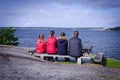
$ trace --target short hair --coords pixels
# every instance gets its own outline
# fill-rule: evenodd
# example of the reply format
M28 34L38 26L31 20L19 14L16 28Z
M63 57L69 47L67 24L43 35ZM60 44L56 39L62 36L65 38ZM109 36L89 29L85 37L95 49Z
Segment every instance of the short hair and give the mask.
M59 35L61 36L65 36L65 33L63 32Z
M54 34L54 30L52 30L51 29L50 34Z
M79 35L79 31L74 31L74 36L78 36Z

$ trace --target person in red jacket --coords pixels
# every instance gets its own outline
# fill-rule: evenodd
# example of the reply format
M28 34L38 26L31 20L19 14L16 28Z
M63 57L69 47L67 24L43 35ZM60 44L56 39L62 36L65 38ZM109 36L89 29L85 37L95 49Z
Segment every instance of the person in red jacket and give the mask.
M40 34L38 39L36 43L36 52L40 54L45 52L46 48L46 44L44 40L44 34Z
M57 52L57 40L55 36L54 38L54 31L52 30L50 31L50 35L46 40L46 44L47 48L46 46L46 52L49 54L56 54Z

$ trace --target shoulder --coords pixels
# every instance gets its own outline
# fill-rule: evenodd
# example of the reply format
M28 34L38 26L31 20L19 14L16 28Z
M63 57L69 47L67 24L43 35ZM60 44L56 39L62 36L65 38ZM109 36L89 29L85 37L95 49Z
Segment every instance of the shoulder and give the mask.
M58 39L55 37L50 38L56 40Z
M56 40L58 39L55 37L49 37L45 40L48 41L50 41L53 40L51 41Z
M81 41L81 39L79 37L78 39Z
M52 37L51 37L49 37L45 40L52 39Z
M80 41L82 41L80 40L82 39L73 37L68 40L70 41L77 41L75 40Z
M63 37L63 40L67 41L67 38L65 37Z
M68 40L71 40L76 39L73 37Z

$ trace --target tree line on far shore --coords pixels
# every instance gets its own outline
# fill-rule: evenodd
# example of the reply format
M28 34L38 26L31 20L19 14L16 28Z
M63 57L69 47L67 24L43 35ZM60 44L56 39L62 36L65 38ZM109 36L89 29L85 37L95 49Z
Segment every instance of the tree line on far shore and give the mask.
M116 31L120 31L120 26L116 26L118 27L110 28L110 30Z

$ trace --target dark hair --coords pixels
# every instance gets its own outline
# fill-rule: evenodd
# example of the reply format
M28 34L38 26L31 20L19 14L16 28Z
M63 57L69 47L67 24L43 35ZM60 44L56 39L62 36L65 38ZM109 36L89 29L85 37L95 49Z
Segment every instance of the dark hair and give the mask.
M61 36L65 36L65 33L63 32L59 35Z
M50 34L54 34L54 30L52 30L51 29Z
M78 36L79 34L79 32L78 31L74 31L74 36Z

